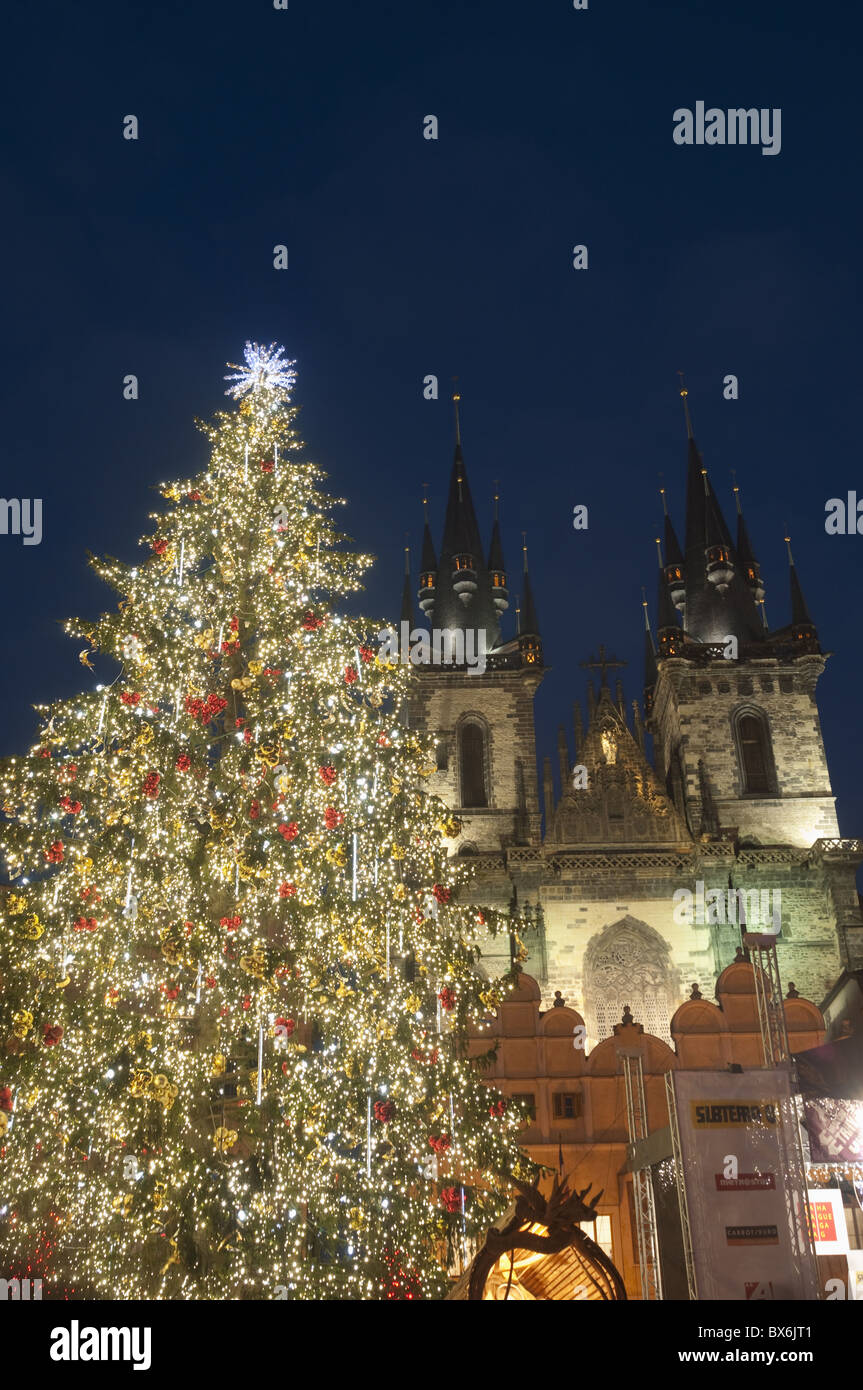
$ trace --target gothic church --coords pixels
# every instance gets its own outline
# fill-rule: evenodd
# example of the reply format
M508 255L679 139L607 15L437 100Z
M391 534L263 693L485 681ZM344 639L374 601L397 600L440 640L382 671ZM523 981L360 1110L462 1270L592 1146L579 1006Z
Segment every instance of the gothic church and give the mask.
M487 650L485 671L443 664L418 667L410 721L437 739L437 769L429 782L463 823L450 852L471 855L477 871L469 892L474 899L517 910L531 925L519 947L524 971L538 980L545 1009L557 991L586 1020L588 1049L610 1035L627 1005L647 1032L670 1042L669 1019L690 993L713 997L716 979L741 949L741 915L730 910L742 891L780 901L778 955L782 983L818 1003L844 970L863 967L863 925L855 883L861 843L840 838L815 691L825 663L789 546L790 623L773 631L766 627L760 571L737 495L736 535L732 538L695 441L687 409L688 466L684 544L666 511L659 560L655 639L645 603L644 701L626 709L621 681L609 682L617 663L600 648L584 713L574 705L573 744L558 730L561 797L556 799L549 757L545 757L540 798L533 699L544 674L543 644L525 550L515 636L505 637L500 624L509 605L508 578L497 514L485 551L468 482L456 413L456 448L439 551L426 515L417 601L430 627L471 636ZM683 921L675 905L683 888L704 908ZM489 970L505 969L512 946L493 941ZM413 592L406 572L401 621L414 625Z

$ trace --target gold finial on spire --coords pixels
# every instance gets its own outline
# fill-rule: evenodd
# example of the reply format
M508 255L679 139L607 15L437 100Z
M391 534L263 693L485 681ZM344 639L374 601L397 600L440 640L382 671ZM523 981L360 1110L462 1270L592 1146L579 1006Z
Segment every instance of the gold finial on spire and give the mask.
M424 521L428 523L428 508L429 502L428 495L429 483L423 483L422 485L424 494L423 499Z
M730 469L733 481L733 491L735 499L736 509L738 516L742 515L742 508L739 495L740 491L736 481L736 469Z
M788 529L787 524L784 528L786 533L784 537L787 547L789 564L793 566L794 562L791 546L791 539L789 533L787 535Z
M524 573L528 573L528 552L526 538L526 531L522 531L522 537L523 543L522 547L523 555L523 567Z
M495 479L494 482L495 489L493 499L493 519L496 523L499 519L499 480Z
M642 605L644 616L645 627L647 632L650 633L650 628L648 610L648 603L646 597L646 592L643 585L641 589L642 595Z
M664 569L661 547L661 542L659 537L655 537L655 543L657 548L659 567Z
M680 379L680 395L683 401L687 430L687 438L692 440L693 436L692 424L688 404L688 391L685 385L683 371L678 371L677 374Z
M458 390L458 376L453 376L452 380L454 385L454 389L452 399L454 404L455 422L456 442L457 446L461 447L459 404L461 396Z
M664 474L659 472L660 485L660 489L659 489L662 500L663 512L665 517L669 516L666 497L666 492L664 484Z
M409 533L405 531L405 544L404 548L405 564L405 575L409 577L410 571L410 548L408 543Z

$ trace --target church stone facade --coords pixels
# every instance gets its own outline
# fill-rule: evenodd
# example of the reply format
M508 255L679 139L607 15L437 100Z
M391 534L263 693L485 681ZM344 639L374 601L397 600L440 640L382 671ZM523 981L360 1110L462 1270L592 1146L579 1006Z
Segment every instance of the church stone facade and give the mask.
M510 908L529 924L517 946L524 970L537 980L546 1009L558 990L586 1021L589 1047L610 1036L626 1005L650 1034L668 1041L671 1017L696 985L710 998L720 972L735 959L745 928L767 920L777 928L781 979L815 1002L824 999L843 971L863 967L863 924L855 882L863 843L840 837L815 692L825 663L789 547L790 624L767 630L759 568L736 493L736 535L730 533L692 433L688 416L687 512L683 547L667 514L659 562L655 629L646 615L644 699L627 709L619 679L612 693L610 675L618 664L601 649L591 666L586 718L575 704L572 744L561 727L557 748L562 794L556 799L549 758L545 758L540 796L533 700L545 673L543 645L525 550L515 633L505 637L501 625L510 600L498 517L485 551L470 492L459 431L439 552L426 517L417 601L429 628L471 637L486 652L485 665L418 666L409 718L437 740L437 769L429 782L462 822L450 852L469 856L476 870L470 897ZM511 946L497 938L485 959L491 973L509 965ZM414 623L413 595L406 575L401 621Z

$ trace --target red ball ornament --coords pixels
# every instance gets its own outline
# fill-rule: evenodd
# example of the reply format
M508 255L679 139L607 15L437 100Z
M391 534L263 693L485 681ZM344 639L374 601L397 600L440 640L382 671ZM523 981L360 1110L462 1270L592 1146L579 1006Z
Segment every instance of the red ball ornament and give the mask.
M278 833L287 841L292 841L297 838L299 831L297 822L292 822L288 823L282 823L278 828Z
M61 798L59 805L69 814L76 815L82 810L82 804L79 800L74 800L67 795Z
M260 816L260 802L256 800L253 800L250 805L249 810L249 818L256 821Z
M63 861L64 857L64 849L63 842L58 840L53 843L47 851L44 851L44 855L47 861L51 863L58 863Z
M439 1136L433 1135L429 1136L429 1144L436 1153L442 1153L449 1149L451 1142L450 1134L443 1134Z
M458 1189L454 1187L441 1188L440 1199L441 1203L447 1211L453 1214L458 1213L461 1208L461 1201Z
M121 694L121 701L125 704L134 707L140 703L141 697L139 692L122 691Z
M507 1104L506 1100L502 1099L492 1103L489 1109L490 1116L498 1118L503 1116L505 1113L507 1108Z
M362 644L359 648L359 653L361 658L364 663L369 663L374 659L375 653L373 648Z
M157 799L160 793L160 785L161 777L159 773L155 771L150 771L145 778L142 787L143 794L150 799Z
M289 898L295 896L296 892L296 884L292 882L283 882L280 886L279 893L282 898Z
M12 1096L12 1089L6 1085L0 1088L0 1111L11 1112L13 1103Z
M378 1102L374 1103L373 1110L374 1116L380 1123L385 1124L389 1123L392 1119L395 1113L395 1106L392 1101Z
M451 1011L455 1005L456 999L454 991L449 986L444 986L439 992L438 997L441 1007L445 1011Z
M43 1042L45 1046L55 1046L60 1042L63 1036L64 1030L61 1025L53 1025L45 1024L43 1027Z
M192 761L190 755L183 753L178 756L175 765L178 770L184 772L189 770L192 765Z
M344 679L345 683L349 685L355 683L358 679L358 673L354 666L350 665L345 667Z
M152 549L154 553L161 556L161 555L165 554L168 548L168 540L161 538L153 542Z
M325 825L328 830L335 829L343 823L345 818L343 813L332 807L327 807L325 811Z
M280 1017L275 1020L274 1027L274 1037L278 1039L289 1039L294 1033L296 1026L295 1019Z
M337 773L335 768L330 765L325 765L318 768L318 774L324 784L329 787L337 780Z

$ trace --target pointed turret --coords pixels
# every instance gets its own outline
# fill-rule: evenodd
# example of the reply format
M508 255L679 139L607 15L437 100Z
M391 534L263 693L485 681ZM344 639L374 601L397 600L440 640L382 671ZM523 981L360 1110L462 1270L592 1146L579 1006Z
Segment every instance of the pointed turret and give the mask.
M741 504L739 487L735 480L733 488L737 517L737 531L736 550L743 577L758 604L764 599L765 590L762 582L759 563L755 555L749 536Z
M518 640L523 662L527 664L540 664L542 659L542 644L539 632L539 626L529 573L526 539L523 544L523 594L519 636Z
M409 545L404 546L404 579L400 618L402 623L406 622L413 628L413 611L410 572L410 552Z
M435 605L437 561L428 519L428 498L426 493L423 500L424 516L424 524L420 580L420 585L417 595L420 609L431 622Z
M492 588L492 601L499 614L505 612L509 605L506 570L505 566L499 520L499 496L496 489L494 497L493 525L487 565Z
M795 646L805 651L817 652L819 648L816 628L813 623L805 600L791 549L790 536L785 536L788 553L791 609L791 635Z
M659 564L657 582L657 623L658 657L672 656L680 654L683 644L683 633L678 623L668 586L665 567L663 563L660 539L656 537L656 542Z
M675 607L683 609L685 605L685 574L684 557L668 510L665 487L661 486L660 491L662 499L664 518L665 572L671 599Z
M755 592L741 572L740 562L721 508L713 490L693 433L686 388L682 386L688 443L686 532L684 562L685 596L685 627L688 638L703 644L718 645L733 635L741 642L763 641L763 624L758 612Z
M434 623L437 628L454 631L474 629L484 650L491 651L500 644L499 609L494 601L492 582L484 560L480 531L468 482L462 448L459 411L460 396L456 391L454 398L456 442L447 503L443 537L440 550L435 584Z
M645 629L645 662L643 691L645 710L649 717L652 708L654 691L657 678L656 649L651 631L645 591L642 587L642 604Z

